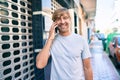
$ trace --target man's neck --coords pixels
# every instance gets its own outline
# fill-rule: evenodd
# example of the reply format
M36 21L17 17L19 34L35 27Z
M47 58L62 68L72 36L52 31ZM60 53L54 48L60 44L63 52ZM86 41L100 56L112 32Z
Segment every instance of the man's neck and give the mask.
M70 32L66 32L64 33L59 33L60 35L64 36L68 36L72 33Z

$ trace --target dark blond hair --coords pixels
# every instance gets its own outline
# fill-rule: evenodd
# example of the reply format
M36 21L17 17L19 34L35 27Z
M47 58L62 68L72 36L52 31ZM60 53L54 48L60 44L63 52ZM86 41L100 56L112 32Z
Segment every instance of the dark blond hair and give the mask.
M60 9L55 10L52 16L52 19L55 23L55 20L59 18L65 14L69 15L67 16L70 17L70 13L69 13L68 9L64 8L62 8Z

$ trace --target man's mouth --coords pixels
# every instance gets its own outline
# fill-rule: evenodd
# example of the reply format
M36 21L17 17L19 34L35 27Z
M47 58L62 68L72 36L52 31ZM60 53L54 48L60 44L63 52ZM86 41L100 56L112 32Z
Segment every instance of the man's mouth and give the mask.
M66 27L66 25L60 25L59 28L61 29L65 29Z

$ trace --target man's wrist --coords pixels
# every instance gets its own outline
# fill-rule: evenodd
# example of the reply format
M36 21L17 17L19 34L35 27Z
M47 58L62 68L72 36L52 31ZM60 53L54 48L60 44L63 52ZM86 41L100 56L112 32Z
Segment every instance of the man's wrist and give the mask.
M49 39L46 40L51 41L55 40L53 39L47 38Z

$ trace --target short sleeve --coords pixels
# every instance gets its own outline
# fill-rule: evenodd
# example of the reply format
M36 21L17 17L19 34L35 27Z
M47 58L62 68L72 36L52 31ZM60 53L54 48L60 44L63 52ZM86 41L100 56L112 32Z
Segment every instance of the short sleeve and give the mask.
M83 42L83 48L82 55L82 59L85 59L93 56L91 54L90 51L89 47L87 41L87 40L84 39Z

